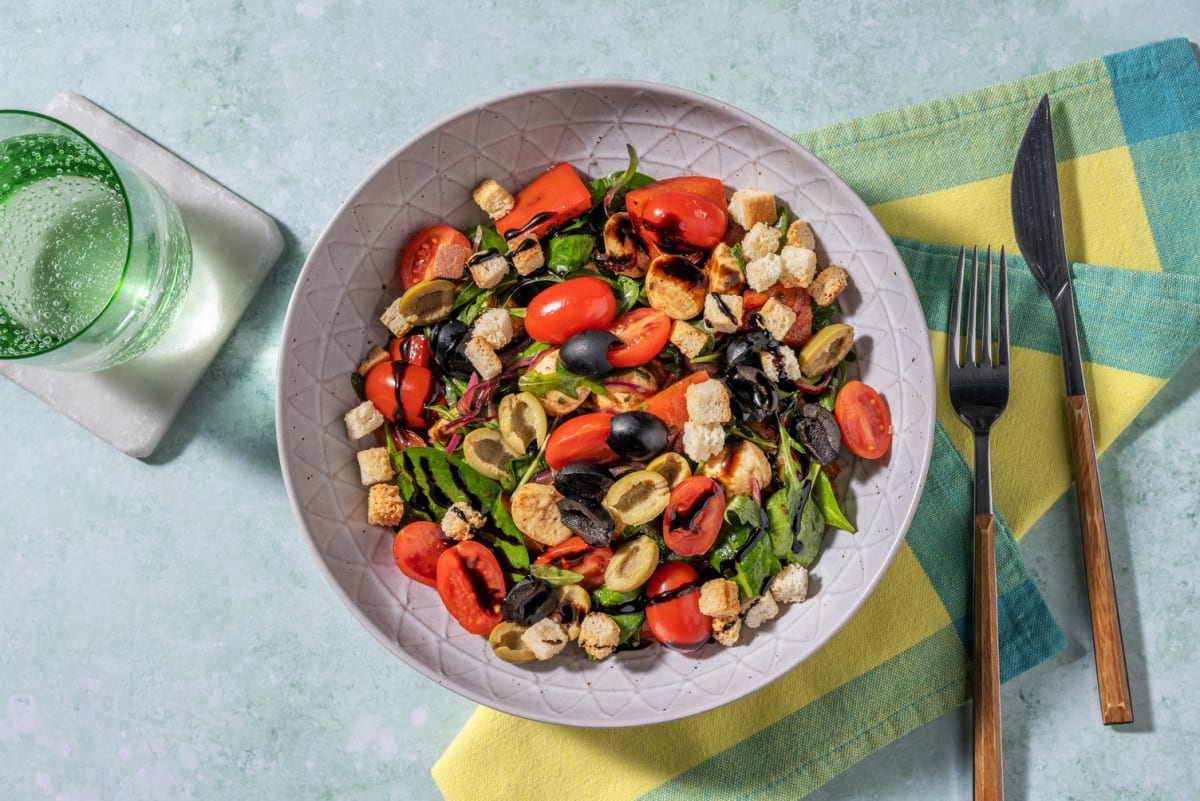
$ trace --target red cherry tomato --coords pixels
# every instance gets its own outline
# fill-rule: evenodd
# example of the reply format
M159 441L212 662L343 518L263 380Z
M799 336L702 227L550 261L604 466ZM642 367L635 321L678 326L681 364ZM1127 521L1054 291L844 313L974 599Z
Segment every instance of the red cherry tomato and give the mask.
M700 195L682 191L666 190L657 193L647 200L642 210L641 226L643 238L668 251L689 252L709 250L721 242L726 232L727 218L723 204L719 205Z
M387 361L377 365L368 372L364 387L366 396L388 421L417 428L424 428L429 425L424 407L432 400L434 385L433 374L426 368L415 364Z
M417 521L402 527L397 534L393 542L393 558L398 568L409 578L432 587L436 587L437 563L441 554L454 544L445 537L440 526L436 523L425 521Z
M608 362L615 368L626 368L639 366L648 362L660 353L668 341L672 325L672 319L660 310L643 306L623 314L609 327L609 331L621 340L621 344L614 346L607 351Z
M809 301L809 294L807 288L785 288L777 284L762 292L748 290L743 293L743 330L747 330L751 327L750 314L759 310L773 296L792 309L797 315L795 320L782 339L783 344L793 347L803 346L812 336L812 307Z
M676 651L691 652L700 650L711 636L712 619L699 611L700 582L697 572L687 563L675 561L662 564L651 577L645 588L647 601L645 611L647 623L654 637L666 647Z
M568 163L559 163L534 179L516 194L514 208L505 216L497 220L496 227L503 237L509 238L526 233L532 233L540 238L550 229L591 209L591 192ZM547 215L534 225L529 224L537 215Z
M506 587L502 571L494 554L483 544L474 540L466 540L448 549L439 556L436 568L436 588L445 607L464 629L475 634L488 634L502 618L501 607L506 594Z
M572 536L558 545L552 546L535 559L534 565L549 565L582 574L584 578L580 583L584 589L594 589L604 584L604 574L613 552L611 548L590 546L577 536Z
M554 285L536 295L527 306L525 320L526 332L537 341L562 345L574 334L590 330L607 328L613 321L616 314L616 300L608 284L599 278L587 277L577 277Z
M686 400L686 391L688 386L708 380L709 376L706 372L696 371L667 387L649 399L644 406L644 410L660 418L670 428L680 428L688 419Z
M890 413L884 400L874 389L860 381L853 380L846 383L839 391L835 400L834 415L840 429L843 442L850 451L864 459L877 459L887 453L890 448L893 433Z
M684 556L695 556L703 554L709 550L716 540L721 528L726 506L724 490L719 483L705 476L692 476L678 484L671 492L667 508L663 517L663 533L666 544L675 553Z
M433 278L433 268L439 252L443 248L454 247L463 249L462 257L464 262L471 252L471 244L464 234L445 224L436 224L417 233L408 243L401 255L398 264L398 270L402 285L406 289L419 282Z
M389 353L392 360L414 364L424 367L428 367L432 356L428 340L424 335L415 334L402 338L393 338L389 344Z
M596 412L581 415L567 420L556 427L548 437L544 454L548 466L555 471L575 461L591 461L603 464L615 461L619 458L606 443L611 423L612 416L603 412Z

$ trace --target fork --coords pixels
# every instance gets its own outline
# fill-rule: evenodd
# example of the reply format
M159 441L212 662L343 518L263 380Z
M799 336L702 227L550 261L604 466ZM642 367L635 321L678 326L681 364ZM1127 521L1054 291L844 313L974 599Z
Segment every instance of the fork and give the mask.
M967 259L965 248L961 248L950 310L948 380L950 401L959 417L974 433L975 469L974 508L973 629L972 696L974 700L974 797L976 801L1003 801L996 562L990 468L990 430L1006 408L1009 392L1009 350L1006 260L1003 246L999 255L999 301L996 352L993 358L992 323L992 250L987 248L981 333L977 333L977 311L979 307L979 249L973 248L971 256L971 283L965 335L962 329L962 299ZM965 339L966 352L964 357L961 339Z

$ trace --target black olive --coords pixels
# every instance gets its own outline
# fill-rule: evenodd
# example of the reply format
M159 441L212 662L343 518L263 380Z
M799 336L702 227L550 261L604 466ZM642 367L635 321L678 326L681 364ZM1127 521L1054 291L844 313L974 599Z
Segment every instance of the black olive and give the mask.
M840 430L833 415L818 404L812 403L805 405L796 419L794 427L797 438L802 442L811 459L815 462L823 465L833 462L838 458L841 443Z
M474 368L464 352L468 339L468 327L459 320L447 319L435 324L430 330L429 343L435 364L444 373L456 378L469 379Z
M723 357L724 364L727 370L743 362L751 361L757 364L760 352L776 347L777 342L769 332L764 330L755 330L738 337L729 343L724 352Z
M614 415L610 423L610 430L606 440L608 447L618 454L627 458L641 460L651 458L666 448L668 440L668 430L664 422L653 414L642 411L631 411Z
M779 400L776 388L763 372L755 367L742 364L731 368L723 379L730 398L732 410L736 418L747 423L760 423L776 412Z
M602 329L594 329L574 334L561 346L558 356L560 364L566 369L578 375L593 376L602 374L611 370L612 366L607 357L607 351L621 340L609 331Z
M576 533L589 545L596 547L605 547L609 545L615 532L615 522L610 514L598 500L587 498L576 498L564 497L557 502L561 522L569 529Z
M608 469L594 462L580 461L567 464L555 474L554 487L564 497L589 499L598 501L603 498L615 480Z
M557 608L557 597L553 586L546 580L531 576L520 581L509 591L502 604L502 614L504 619L516 622L524 626L529 626L553 614Z

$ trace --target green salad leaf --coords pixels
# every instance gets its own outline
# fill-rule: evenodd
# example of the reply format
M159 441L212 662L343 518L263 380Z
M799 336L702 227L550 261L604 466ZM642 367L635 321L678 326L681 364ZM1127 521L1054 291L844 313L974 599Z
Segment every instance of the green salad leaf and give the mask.
M710 564L719 572L736 583L744 600L760 595L768 579L780 571L782 565L773 550L773 542L767 529L760 506L748 495L735 495L727 504L723 525L710 558Z
M614 191L609 207L610 212L614 213L625 210L624 195L629 190L653 183L655 179L637 171L639 160L633 146L626 144L629 157L629 164L625 170L611 173L607 176L590 181L588 185L591 196L592 206L595 207L602 203L609 191Z
M593 609L607 613L619 627L619 645L631 640L637 639L645 617L642 607L638 600L641 596L640 589L621 593L602 586L591 591ZM626 608L631 611L619 611Z
M519 389L543 398L552 390L557 390L569 397L574 397L580 387L585 387L602 396L606 391L602 385L594 378L576 374L564 368L560 364L556 364L555 372L549 373L539 373L527 372L521 376L518 382Z
M551 565L533 565L530 569L530 575L544 580L556 587L566 586L579 583L585 578L582 574Z
M565 232L548 239L546 266L553 273L564 275L575 269L582 267L590 262L595 248L595 237L590 233L569 233Z

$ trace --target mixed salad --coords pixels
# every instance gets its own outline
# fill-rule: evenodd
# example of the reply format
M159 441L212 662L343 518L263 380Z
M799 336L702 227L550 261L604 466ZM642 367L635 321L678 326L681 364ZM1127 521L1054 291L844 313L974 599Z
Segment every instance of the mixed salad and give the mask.
M573 642L595 660L656 641L668 648L693 653L713 641L727 646L778 614L780 603L804 601L826 527L856 530L840 506L834 484L843 447L863 459L878 459L889 451L892 433L887 406L871 387L846 377L854 346L854 329L837 319L837 298L849 279L842 266L818 263L815 234L767 192L742 188L729 194L716 177L684 176L656 180L641 173L632 147L628 169L586 182L567 162L554 165L514 194L489 178L472 193L487 220L462 231L439 223L414 235L397 259L402 292L380 317L393 337L370 350L351 379L361 402L345 416L349 439L376 438L357 453L363 484L369 487L368 523L396 528L393 559L408 578L435 587L447 610L465 630L487 637L496 657L513 662L552 658Z

